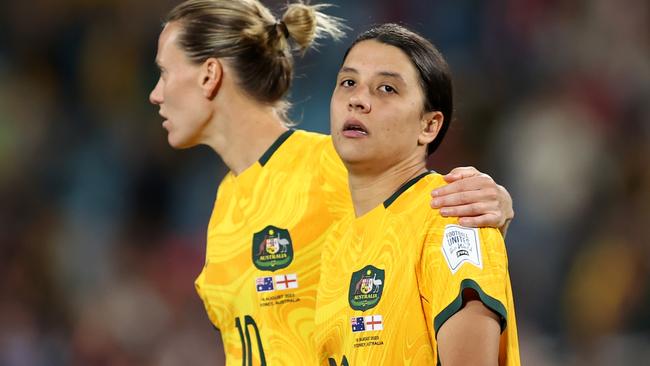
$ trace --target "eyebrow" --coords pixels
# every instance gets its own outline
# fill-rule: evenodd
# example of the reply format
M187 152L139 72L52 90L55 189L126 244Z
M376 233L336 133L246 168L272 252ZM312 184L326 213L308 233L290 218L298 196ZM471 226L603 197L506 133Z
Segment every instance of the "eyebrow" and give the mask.
M395 78L400 80L403 82L405 82L404 78L398 73L397 72L385 71L381 71L375 74L377 74L377 75ZM342 73L346 72L358 74L359 72L355 68L344 66L346 67L342 67L339 73Z

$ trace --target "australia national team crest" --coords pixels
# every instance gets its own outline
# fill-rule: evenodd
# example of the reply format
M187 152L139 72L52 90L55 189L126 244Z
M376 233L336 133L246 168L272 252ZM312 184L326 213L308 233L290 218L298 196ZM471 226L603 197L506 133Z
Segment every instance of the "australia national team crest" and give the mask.
M385 271L377 268L371 265L369 265L353 273L351 278L349 290L349 303L352 309L364 311L375 307L378 303L382 295L385 275Z
M293 261L293 249L290 235L288 230L269 225L261 231L254 234L252 246L252 259L254 264L258 269L266 271L273 271L287 267Z

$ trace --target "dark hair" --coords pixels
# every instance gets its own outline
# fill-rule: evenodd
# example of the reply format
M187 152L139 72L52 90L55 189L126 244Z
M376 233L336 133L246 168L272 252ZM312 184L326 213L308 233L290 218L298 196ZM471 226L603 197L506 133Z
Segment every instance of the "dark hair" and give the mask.
M329 35L336 39L343 36L342 25L338 18L325 15L319 11L328 5L307 5L300 2L289 4L281 20L277 20L266 7L256 0L187 0L174 8L166 17L165 23L176 21L180 23L181 29L178 39L178 44L192 62L201 63L211 57L226 59L235 71L239 86L249 95L259 102L275 105L286 111L288 103L282 105L283 99L290 87L293 76L293 65L292 50L288 38L292 39L296 49L304 51L318 39Z
M407 55L419 73L420 81L424 96L424 112L439 111L444 115L443 123L437 136L427 147L427 155L433 153L441 143L452 120L453 104L453 97L451 75L446 61L434 45L422 36L404 27L393 23L387 23L372 28L360 34L353 42L346 52L344 58L346 59L350 51L357 43L368 40L375 40L381 43L397 47Z

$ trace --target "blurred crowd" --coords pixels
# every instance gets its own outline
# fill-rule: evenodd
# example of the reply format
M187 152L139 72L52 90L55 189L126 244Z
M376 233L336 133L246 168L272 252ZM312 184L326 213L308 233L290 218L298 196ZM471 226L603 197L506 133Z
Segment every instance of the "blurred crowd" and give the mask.
M177 1L81 0L0 2L0 366L81 365L222 365L223 359L219 334L210 324L192 284L204 261L205 231L218 184L226 169L220 159L206 147L177 152L168 147L156 108L147 102L158 75L153 61L162 17ZM458 165L474 165L508 188L514 198L516 216L507 237L511 275L516 303L522 360L525 365L631 365L650 358L650 3L645 0L497 0L493 1L445 0L338 0L328 12L345 18L353 35L375 23L390 21L406 24L432 40L448 58L455 79L456 117L442 146L429 163L433 169L443 173ZM329 95L349 38L339 43L327 42L297 61L297 76L291 96L293 119L307 130L328 132ZM266 1L278 14L286 1Z

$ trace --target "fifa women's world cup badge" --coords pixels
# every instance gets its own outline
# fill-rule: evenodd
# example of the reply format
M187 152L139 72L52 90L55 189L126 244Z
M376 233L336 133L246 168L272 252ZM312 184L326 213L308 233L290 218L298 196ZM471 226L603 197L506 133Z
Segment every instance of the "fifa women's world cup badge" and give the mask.
M254 264L258 269L266 271L273 271L287 267L293 261L293 249L290 235L288 230L269 225L262 230L254 234L252 242L252 259Z
M353 273L351 278L349 290L349 303L352 309L364 311L375 307L378 303L382 295L385 275L385 271L377 268L371 265L369 265Z

